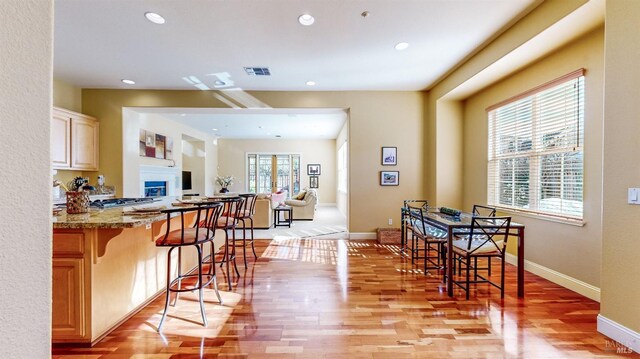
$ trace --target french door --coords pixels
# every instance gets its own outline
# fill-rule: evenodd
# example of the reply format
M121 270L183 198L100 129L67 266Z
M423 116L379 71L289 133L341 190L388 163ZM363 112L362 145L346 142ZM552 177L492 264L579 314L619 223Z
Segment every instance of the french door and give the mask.
M254 193L274 193L281 190L286 190L289 195L300 191L300 154L248 154L247 161L247 165L248 191Z

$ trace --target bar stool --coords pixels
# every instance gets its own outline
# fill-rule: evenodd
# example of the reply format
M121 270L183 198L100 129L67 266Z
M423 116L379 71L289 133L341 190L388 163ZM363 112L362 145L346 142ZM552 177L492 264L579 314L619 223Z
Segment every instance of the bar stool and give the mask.
M198 207L169 209L160 212L167 214L166 229L165 236L156 241L156 247L168 247L167 264L167 282L164 312L157 329L160 333L166 316L170 300L170 292L176 292L176 300L173 306L177 303L179 293L198 290L200 307L204 327L208 325L204 308L203 293L203 288L207 286L213 281L216 294L220 303L222 302L218 289L214 270L208 281L204 282L202 267L203 263L202 252L202 246L208 242L212 242L215 236L215 224L219 219L223 206L217 202ZM197 274L181 274L181 266L182 246L195 246L198 255ZM171 253L178 247L178 270L177 277L171 281ZM197 283L191 288L182 289L182 279L197 277ZM181 229L171 230L171 217L176 214L180 215ZM195 225L191 228L185 227L185 218L187 214L195 214ZM211 255L211 266L215 266L215 256ZM171 288L177 281L178 289Z
M239 196L237 197L224 198L216 200L224 206L220 217L215 223L215 228L224 230L225 234L225 243L224 256L220 262L220 266L226 264L227 277L229 290L232 290L232 285L230 267L229 263L233 260L233 265L237 276L240 276L236 261L235 245L230 244L229 237L229 231L231 231L232 237L231 243L235 244L236 238L236 228L240 211L243 206L245 199ZM231 246L231 252L229 249Z
M242 242L244 262L245 268L247 268L247 259L246 252L247 238L246 234L247 222L248 221L250 225L250 238L249 240L254 257L254 259L257 259L257 255L255 251L254 242L254 232L253 217L255 213L255 207L256 203L257 195L252 193L248 193L246 194L239 194L240 197L244 198L244 202L236 218L242 223L242 231L243 235ZM235 240L234 245L235 247Z

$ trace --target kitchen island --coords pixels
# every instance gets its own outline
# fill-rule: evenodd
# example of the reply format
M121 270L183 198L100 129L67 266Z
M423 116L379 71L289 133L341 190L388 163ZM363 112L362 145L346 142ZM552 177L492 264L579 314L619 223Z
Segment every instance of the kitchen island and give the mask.
M166 286L167 249L155 247L155 240L163 236L166 229L166 214L130 215L131 207L105 209L90 209L89 213L79 214L68 214L64 211L53 217L53 288L52 343L78 343L92 345L163 292ZM196 249L187 247L183 250L182 269L183 274L197 266ZM172 208L175 197L165 197L158 201L138 207L157 207ZM215 239L217 249L224 243L224 233L218 231ZM180 229L180 217L171 218L171 229ZM196 216L191 216L189 225L193 225ZM205 255L208 255L209 246L205 246ZM174 276L177 268L171 268Z

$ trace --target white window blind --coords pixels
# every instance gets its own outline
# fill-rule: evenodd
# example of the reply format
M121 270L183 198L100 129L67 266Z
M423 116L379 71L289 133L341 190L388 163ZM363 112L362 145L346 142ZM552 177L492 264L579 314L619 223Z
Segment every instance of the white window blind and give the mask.
M488 108L489 141L488 166L488 203L495 206L572 219L582 219L583 211L584 77L584 70L581 69L523 94Z

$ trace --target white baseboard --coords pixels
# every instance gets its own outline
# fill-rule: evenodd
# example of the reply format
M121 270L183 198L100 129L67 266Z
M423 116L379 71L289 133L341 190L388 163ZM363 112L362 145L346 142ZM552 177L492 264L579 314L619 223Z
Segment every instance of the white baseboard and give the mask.
M377 239L377 234L374 232L350 232L349 235L349 239L354 240L366 240Z
M595 301L600 302L600 288L596 287L592 285L569 276L525 259L525 270L530 272L582 295ZM517 266L517 256L507 253L506 258L506 262Z
M631 350L637 353L640 353L640 333L634 331L626 327L599 314L597 318L597 331L614 340L619 343L607 343L607 349L610 349L617 354L630 354Z

